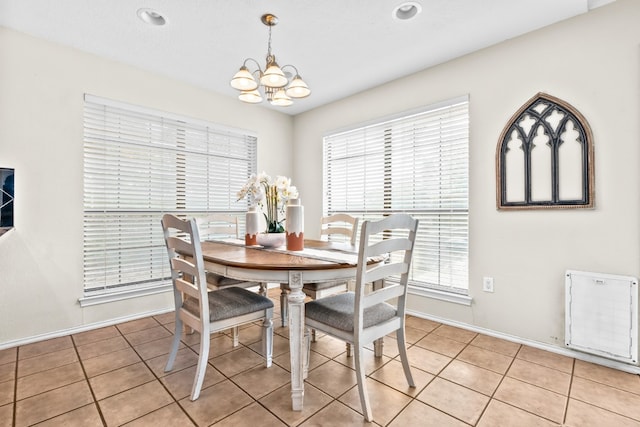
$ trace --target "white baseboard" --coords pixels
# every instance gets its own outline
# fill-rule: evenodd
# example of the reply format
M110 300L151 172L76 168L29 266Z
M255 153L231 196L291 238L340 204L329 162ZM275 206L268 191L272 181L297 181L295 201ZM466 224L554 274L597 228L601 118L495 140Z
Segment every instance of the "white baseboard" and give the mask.
M79 333L91 330L109 326L143 318L163 314L174 310L172 309L174 308L140 313L129 316L121 317L102 322L93 323L76 327L33 336L10 341L4 343L0 343L0 350L6 349L60 337Z
M91 330L109 326L146 317L163 314L174 310L172 308L160 310L138 313L134 315L121 317L102 322L93 323L76 327L23 338L2 343L0 343L0 350L2 350L19 346L33 343L63 336L75 334ZM279 287L279 284L275 283L268 283L268 289Z
M413 316L464 329L490 336L525 345L547 351L581 360L609 367L634 374L640 374L640 366L621 362L614 360L581 352L563 347L556 346L522 338L483 328L464 323L425 314L424 313L406 309L406 313Z

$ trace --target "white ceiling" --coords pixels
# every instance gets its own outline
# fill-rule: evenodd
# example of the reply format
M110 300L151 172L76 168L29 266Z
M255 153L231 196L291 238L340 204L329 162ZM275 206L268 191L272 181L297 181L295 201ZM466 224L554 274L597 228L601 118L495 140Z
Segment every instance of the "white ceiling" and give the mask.
M263 65L267 49L268 28L260 22L260 16L268 11L278 16L279 24L273 28L272 49L280 65L294 64L312 90L311 96L279 110L291 114L297 114L398 78L588 11L615 0L411 0L422 5L422 13L408 22L392 18L392 10L404 0L173 0L0 0L0 25L163 75L232 97L238 93L229 86L229 80L247 57L253 57ZM139 8L152 8L167 17L167 26L156 27L143 23L135 13ZM260 105L276 109L265 102Z

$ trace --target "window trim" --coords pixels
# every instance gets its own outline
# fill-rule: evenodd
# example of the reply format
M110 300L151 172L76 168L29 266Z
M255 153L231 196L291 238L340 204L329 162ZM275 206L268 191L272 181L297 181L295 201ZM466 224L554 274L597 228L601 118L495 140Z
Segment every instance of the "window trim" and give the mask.
M86 295L79 298L80 307L85 307L114 302L118 301L163 293L168 293L172 292L173 286L171 282L167 283L162 283L142 288L132 289L128 289L118 292L112 292L95 295Z
M471 306L473 299L468 293L459 293L452 290L440 290L438 289L413 285L408 285L408 293L414 295L443 301L467 306Z

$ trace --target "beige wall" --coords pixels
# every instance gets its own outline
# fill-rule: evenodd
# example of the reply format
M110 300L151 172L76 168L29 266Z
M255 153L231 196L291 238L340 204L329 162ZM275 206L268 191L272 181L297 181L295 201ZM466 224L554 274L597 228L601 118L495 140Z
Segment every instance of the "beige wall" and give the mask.
M0 238L0 345L116 319L171 307L169 295L133 299L84 309L78 306L82 283L82 94L87 93L256 131L259 135L258 168L273 174L291 174L305 205L306 235L314 238L322 208L322 135L329 131L466 94L470 95L470 293L473 298L472 307L415 297L410 301L413 310L532 341L562 346L564 322L564 270L572 269L640 276L640 253L638 229L639 87L640 1L620 0L583 15L292 118L113 62L0 28L0 166L16 167L16 229ZM584 210L498 212L495 208L495 149L500 132L513 113L539 90L561 98L575 106L589 121L595 138L596 209ZM481 292L482 276L495 277L495 294ZM415 49L429 49L430 41L423 41Z
M82 197L83 193L82 126L83 93L87 93L252 131L258 134L258 167L274 174L292 174L292 117L252 106L156 75L24 35L0 27L0 167L14 167L16 171L15 229L0 238L0 345L96 323L170 308L174 301L169 293L80 309L78 298L82 296L83 266Z
M564 271L571 269L638 276L640 272L638 173L640 122L638 79L640 28L640 1L619 0L586 14L393 82L296 117L294 125L295 152L294 161L294 179L301 191L306 213L306 234L311 236L321 214L322 168L322 135L329 131L466 94L470 97L470 291L473 301L470 307L418 297L411 298L410 308L434 316L546 344L562 346L564 337ZM578 109L587 119L593 129L595 150L596 208L592 210L497 211L495 205L495 150L501 131L514 112L539 91L562 98ZM495 277L495 293L482 293L482 276ZM427 50L433 41L423 41L414 47Z

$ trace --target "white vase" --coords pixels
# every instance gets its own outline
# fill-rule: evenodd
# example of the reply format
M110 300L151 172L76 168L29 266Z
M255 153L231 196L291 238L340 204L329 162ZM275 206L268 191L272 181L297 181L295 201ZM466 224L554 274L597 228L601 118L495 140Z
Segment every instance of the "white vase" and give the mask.
M272 248L284 246L286 242L286 233L259 233L257 236L257 244L266 248Z
M301 199L289 199L286 212L286 225L287 245L287 249L293 251L300 251L304 249L304 208L301 204Z
M245 243L247 246L258 245L257 238L258 233L259 235L259 227L260 215L255 205L249 208L246 214L245 233Z

